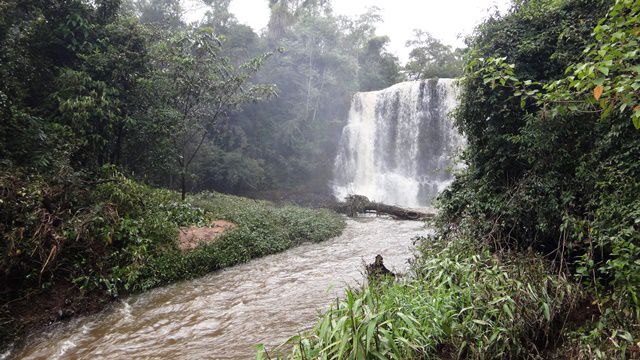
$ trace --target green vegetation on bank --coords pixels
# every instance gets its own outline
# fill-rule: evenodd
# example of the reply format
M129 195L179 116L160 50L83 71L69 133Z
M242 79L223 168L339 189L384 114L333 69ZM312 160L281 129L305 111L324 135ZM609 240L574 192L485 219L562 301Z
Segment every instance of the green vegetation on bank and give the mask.
M304 242L317 242L338 235L344 227L344 220L333 212L286 206L278 207L266 202L215 193L205 193L192 196L184 203L176 192L148 187L123 176L111 168L105 168L96 181L86 181L83 177L69 173L63 182L53 183L17 171L0 177L0 188L4 192L0 207L0 224L5 241L0 244L3 256L0 268L2 272L0 320L2 327L0 342L4 343L28 328L100 307L98 303L105 303L110 299L177 281L196 277L221 268L248 261L253 258L281 251ZM222 219L233 222L238 227L221 235L212 242L192 250L182 251L178 248L178 228L192 225L205 227L213 221Z
M421 241L421 250L410 279L347 292L347 299L330 309L310 333L292 338L293 358L359 359L388 358L556 358L589 359L638 358L640 354L640 265L638 258L640 246L640 147L639 118L640 80L638 42L640 19L640 2L636 0L516 0L508 14L492 16L479 26L469 41L464 77L460 81L460 104L453 117L468 141L462 160L466 166L457 173L454 182L438 199L434 237Z
M202 209L209 219L227 220L239 226L222 235L211 244L207 244L186 253L175 251L166 252L159 257L152 260L144 270L142 279L135 289L141 290L200 275L225 267L248 261L254 258L283 251L304 242L320 242L340 234L345 226L344 220L334 212L322 209L308 209L290 205L276 207L268 202L211 192L194 195L188 199L197 209Z
M568 338L564 351L576 357L637 357L640 337L640 281L637 257L640 244L640 161L640 134L636 128L640 90L638 27L640 23L640 3L636 0L597 1L570 0L566 1L533 1L520 4L505 17L488 21L480 27L472 46L462 87L461 105L455 115L457 123L469 140L464 159L468 167L442 196L440 225L445 233L463 227L474 237L491 244L493 248L533 249L553 261L556 269L582 284L601 315L585 321L574 335L565 334Z
M301 359L383 359L446 358L524 358L557 341L557 323L564 321L569 312L583 304L580 289L563 278L549 272L548 264L534 255L524 257L514 253L493 254L485 247L472 240L449 242L431 238L423 240L420 259L413 267L410 279L372 284L361 290L348 290L345 299L332 306L310 333L302 337L296 335L288 341L295 348L291 357Z

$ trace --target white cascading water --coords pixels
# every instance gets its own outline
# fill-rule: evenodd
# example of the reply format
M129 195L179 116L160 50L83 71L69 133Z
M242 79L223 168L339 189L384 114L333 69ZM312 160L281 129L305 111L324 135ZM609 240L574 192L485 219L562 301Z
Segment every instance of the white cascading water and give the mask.
M356 93L352 101L348 122L343 131L335 164L334 195L340 200L351 194L363 195L374 201L412 207L428 206L433 198L451 182L454 156L464 145L464 139L454 127L448 113L457 105L455 79L435 79L431 80L403 82L381 91Z

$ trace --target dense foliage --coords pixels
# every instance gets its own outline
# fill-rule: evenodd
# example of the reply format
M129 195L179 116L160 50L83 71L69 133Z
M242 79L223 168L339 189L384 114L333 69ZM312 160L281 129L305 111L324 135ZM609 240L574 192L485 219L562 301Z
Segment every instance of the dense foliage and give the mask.
M462 76L463 70L463 49L458 49L452 50L451 46L446 45L428 33L421 30L414 30L414 39L407 41L406 46L411 48L409 60L404 68L409 78L414 79L447 78L456 78Z
M293 336L288 343L294 346L292 357L298 359L414 359L437 358L527 358L546 346L557 343L557 329L552 325L561 320L567 312L577 307L582 296L577 286L549 272L547 264L532 254L528 259L514 253L496 257L486 248L473 241L448 243L433 239L424 239L421 259L413 268L411 279L398 282L372 283L362 290L348 290L345 298L327 311L308 336Z
M0 129L1 142L0 153L4 164L28 167L40 172L53 172L64 163L75 169L93 171L104 164L113 164L130 174L142 174L156 184L174 186L172 177L189 177L189 165L205 140L211 141L226 116L244 103L261 99L273 92L272 88L247 84L251 77L260 67L268 54L260 55L236 66L223 54L221 41L209 26L188 27L182 23L169 30L150 32L152 28L123 13L117 1L100 1L96 3L79 1L52 1L3 2L0 41L3 50L0 65L0 110L4 120Z
M590 357L609 350L623 354L634 338L625 329L637 335L640 310L637 253L640 244L638 179L640 175L639 156L640 137L635 127L640 78L636 68L638 63L636 27L639 17L637 1L540 1L520 2L509 15L488 20L480 27L472 42L462 89L461 104L456 114L457 123L469 141L464 157L467 167L440 199L441 215L439 221L443 236L453 236L461 231L488 242L496 249L521 249L532 248L553 259L560 270L572 273L587 286L594 301L602 308L610 308L613 315L603 316L596 335L584 338L579 353ZM621 335L626 334L622 340L608 341Z

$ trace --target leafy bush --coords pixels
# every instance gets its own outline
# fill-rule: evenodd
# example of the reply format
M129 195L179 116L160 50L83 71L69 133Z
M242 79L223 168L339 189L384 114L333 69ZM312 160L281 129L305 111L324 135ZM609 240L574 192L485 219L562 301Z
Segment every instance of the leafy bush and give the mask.
M253 258L279 252L304 242L319 242L338 235L345 226L344 221L336 214L330 211L305 209L293 206L275 207L267 202L216 193L202 193L189 198L192 203L204 211L208 218L227 220L236 224L237 228L222 235L213 242L187 252L182 252L175 249L170 250L150 259L131 285L132 291L141 291L175 281L199 276L215 270L248 261Z
M526 358L555 343L557 333L555 323L563 320L565 315L575 306L582 295L578 287L550 272L547 263L534 255L526 259L514 254L492 255L489 250L470 240L448 243L434 239L422 240L422 256L414 267L414 277L397 283L373 283L361 290L347 290L346 299L340 301L327 312L309 334L290 338L289 343L294 346L292 357L299 359L329 358L340 359L409 359L447 357L479 358Z
M456 122L467 137L469 146L464 157L467 166L440 198L441 213L437 222L443 234L470 234L495 249L533 249L554 259L559 271L575 275L587 288L593 300L603 312L602 318L593 323L588 318L574 336L579 339L577 356L591 357L599 351L604 357L624 354L625 348L620 341L619 333L632 340L639 338L640 282L637 256L640 245L639 188L640 166L637 161L640 142L636 109L640 86L637 69L637 25L639 17L637 1L591 1L577 0L554 2L540 0L520 3L506 16L492 18L480 27L472 42L462 87L461 104L456 113Z
M0 181L0 185L4 190L1 204L3 216L1 232L5 238L2 250L3 258L2 269L4 286L16 295L64 279L71 281L85 291L103 289L115 297L119 288L128 289L135 280L135 275L144 264L148 258L168 249L176 248L175 240L179 226L206 223L204 212L185 203L181 203L175 193L165 190L156 190L129 179L110 168L105 168L96 181L86 181L83 174L69 171L58 174L46 182L42 177L25 175L18 170L13 175L4 175Z
M281 251L306 241L321 241L340 234L345 222L337 214L327 211L304 209L291 206L275 207L268 203L213 193L194 196L184 203L176 192L148 187L126 177L111 167L105 167L89 181L87 174L73 172L66 167L46 181L42 176L27 175L17 168L0 176L0 232L2 236L0 269L1 295L0 321L7 325L0 334L0 342L23 324L10 310L37 295L46 295L58 286L69 284L83 297L89 294L101 298L112 298L189 278L265 255ZM178 230L184 226L208 226L212 219L223 219L236 223L237 228L217 238L215 242L190 251L180 251L177 246Z

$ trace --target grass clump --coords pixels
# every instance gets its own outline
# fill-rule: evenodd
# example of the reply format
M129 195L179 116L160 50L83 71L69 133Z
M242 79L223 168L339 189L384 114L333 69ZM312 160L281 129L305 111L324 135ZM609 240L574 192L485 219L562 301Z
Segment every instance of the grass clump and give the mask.
M280 252L305 242L319 242L341 234L346 222L339 216L328 210L307 209L294 206L275 207L271 203L229 195L208 192L192 196L188 199L192 204L205 212L206 216L212 219L228 220L236 224L237 228L222 235L212 243L203 245L191 251L183 252L176 250L166 252L148 263L134 289L140 291L175 281L195 277L219 269L247 261L253 258Z
M445 358L535 358L540 356L540 351L554 344L557 338L558 323L564 322L567 314L582 301L582 291L564 278L549 272L547 263L538 257L532 256L526 259L507 253L498 256L470 241L435 244L429 239L430 249L423 248L421 258L413 265L413 277L402 281L371 284L360 290L348 289L345 299L336 302L309 333L291 338L288 343L294 347L288 357L296 359L400 359ZM258 357L267 358L267 352L261 352Z

